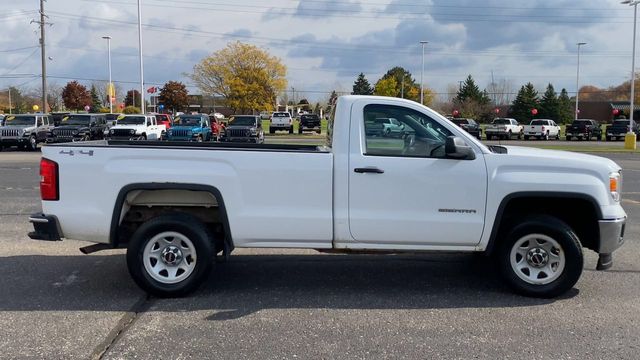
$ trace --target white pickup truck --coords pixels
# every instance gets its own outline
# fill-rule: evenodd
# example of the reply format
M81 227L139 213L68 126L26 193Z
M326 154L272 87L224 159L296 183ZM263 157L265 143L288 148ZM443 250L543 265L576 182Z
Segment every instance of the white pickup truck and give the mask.
M523 132L523 126L518 123L516 119L510 118L495 118L485 129L485 133L488 141L495 137L499 139L505 139L510 140L514 135L517 139L521 139Z
M166 126L162 124L158 124L155 116L147 114L148 115L122 115L117 118L116 124L109 129L107 137L113 140L160 140L166 138Z
M553 120L545 119L533 119L530 124L524 126L524 140L529 140L530 138L534 138L548 140L551 138L558 140L560 139L560 134L561 128Z
M44 146L42 150L41 175L42 212L29 217L35 228L29 237L42 240L76 239L99 243L82 249L86 253L108 248L127 247L127 263L131 276L144 290L159 296L179 296L194 290L210 274L215 253L228 256L234 248L308 248L331 252L403 252L440 251L481 252L493 256L508 284L517 292L531 296L554 297L572 288L582 274L583 246L600 254L598 269L611 267L613 251L622 245L627 214L620 205L621 168L611 160L583 154L518 147L485 146L468 133L434 111L415 102L391 97L345 96L339 98L330 118L326 146L211 143L176 144L168 142L134 141L98 141ZM380 118L395 118L404 125L402 137L381 137L367 131ZM264 191L264 184L287 184L288 192Z

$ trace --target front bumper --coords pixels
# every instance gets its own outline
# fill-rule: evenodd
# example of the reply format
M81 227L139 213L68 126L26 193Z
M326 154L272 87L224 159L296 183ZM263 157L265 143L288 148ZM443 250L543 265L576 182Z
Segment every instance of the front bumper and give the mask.
M13 137L9 138L5 137L1 138L0 139L0 145L5 146L16 146L26 144L30 143L29 142L29 138L27 137L17 137L19 138Z
M29 222L33 224L34 228L33 232L28 233L28 236L32 239L36 240L53 241L60 241L62 237L58 221L56 217L52 215L46 215L42 213L32 214L29 218Z
M220 139L220 141L225 142L241 142L256 143L258 138L256 137L224 137Z
M623 218L608 220L599 220L599 228L600 238L598 250L598 254L610 254L624 244L624 234L626 222L626 217Z

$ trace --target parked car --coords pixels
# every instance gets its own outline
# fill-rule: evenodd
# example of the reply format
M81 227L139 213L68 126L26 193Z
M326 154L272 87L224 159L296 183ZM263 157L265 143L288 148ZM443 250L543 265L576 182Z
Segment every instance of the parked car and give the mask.
M547 119L533 119L530 124L524 126L524 140L528 140L533 137L534 138L548 140L551 138L558 140L560 139L560 135L561 129L553 120Z
M286 112L274 112L272 115L270 120L269 133L272 134L279 130L283 130L287 131L291 134L293 134L294 127L293 124L293 120L290 113Z
M611 124L606 126L606 141L617 140L619 139L624 140L625 135L629 132L630 120L628 119L617 119ZM638 123L634 121L631 131L635 133L637 137L640 136L640 130L638 126Z
M47 135L46 143L56 143L78 141L87 141L91 140L104 139L107 128L107 122L104 114L69 114L61 119L60 125L51 130Z
M155 113L151 115L155 115L156 119L158 125L164 125L166 130L170 129L172 125L172 119L170 115L168 114L161 114Z
M130 115L122 115L118 117L116 125L110 128L108 137L112 140L161 140L166 138L166 129L164 125L157 125L155 116L149 115L132 114Z
M479 139L482 139L482 130L479 125L474 119L460 118L451 118L450 120L457 125L469 133L473 136Z
M4 120L4 126L0 127L0 151L4 148L15 146L21 150L26 149L33 151L37 151L38 144L46 141L47 133L54 128L53 123L48 115L44 114L20 114L18 115L7 115Z
M209 116L204 114L198 114L196 115L180 115L175 118L173 127L167 131L169 141L195 141L200 142L213 140L214 138L210 123Z
M145 291L158 296L181 296L195 290L211 272L216 253L228 257L234 248L302 248L333 252L479 252L491 256L506 283L518 293L539 297L556 297L573 288L583 272L585 248L599 253L598 271L613 266L612 253L623 244L627 216L621 205L621 169L613 160L585 154L519 147L487 146L431 109L410 100L369 96L344 96L337 99L330 121L331 133L325 146L293 145L246 146L208 143L196 146L192 143L171 144L167 142L115 144L92 142L45 146L40 164L42 212L29 216L35 230L28 235L33 239L46 240L74 239L99 243L82 249L85 253L104 249L127 247L126 262L131 276ZM367 136L365 119L373 118L395 118L404 125L408 135L400 139ZM245 140L251 132L257 135L260 122L259 116L236 116L226 133L238 129ZM92 170L91 187L87 185L87 168Z
M298 134L302 134L304 130L309 130L317 132L319 134L321 134L321 120L319 116L315 114L304 114L300 115L300 119L298 127Z
M516 119L510 118L497 118L492 121L492 123L485 128L485 133L488 141L493 138L504 139L510 140L516 135L517 139L521 139L523 131L523 126L518 123Z
M260 112L260 119L265 120L269 120L272 114L271 112L267 111L264 111Z
M577 119L572 122L572 124L568 125L565 130L566 140L569 141L574 137L578 138L578 140L590 140L595 137L598 140L602 140L602 130L600 125L597 121L590 119Z
M250 142L260 144L264 142L264 132L262 126L262 121L259 116L249 115L235 115L230 119L228 124L225 128L220 137L220 141L233 142Z

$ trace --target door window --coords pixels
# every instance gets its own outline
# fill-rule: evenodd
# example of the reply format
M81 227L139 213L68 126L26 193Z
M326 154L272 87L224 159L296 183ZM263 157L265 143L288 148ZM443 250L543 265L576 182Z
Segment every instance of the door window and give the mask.
M39 127L43 126L43 118L39 117L38 119L37 117L37 125L35 125Z
M452 135L450 131L438 122L423 113L407 108L399 106L376 104L371 104L364 107L364 122L366 146L365 155L372 156L424 157L445 158L445 142L447 137Z

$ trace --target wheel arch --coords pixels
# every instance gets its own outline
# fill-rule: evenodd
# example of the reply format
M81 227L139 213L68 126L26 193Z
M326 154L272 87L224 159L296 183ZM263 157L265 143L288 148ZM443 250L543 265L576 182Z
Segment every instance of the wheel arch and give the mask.
M120 247L119 238L119 229L123 216L123 211L125 208L125 202L129 194L135 191L148 191L171 190L186 191L203 192L211 194L215 198L219 214L219 218L224 231L224 243L231 249L233 249L233 243L229 221L225 204L223 197L219 189L210 185L183 183L134 183L125 186L120 190L116 198L111 219L109 241L114 248Z
M584 246L593 250L597 249L599 241L599 229L597 221L603 217L602 212L595 198L587 194L567 192L516 192L505 196L498 207L485 252L489 255L493 253L501 238L512 225L512 221L527 215L535 214L555 216L569 225L576 233ZM591 221L585 222L583 217L588 217Z

